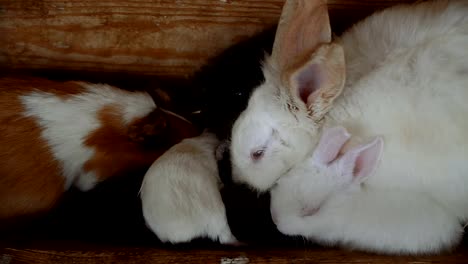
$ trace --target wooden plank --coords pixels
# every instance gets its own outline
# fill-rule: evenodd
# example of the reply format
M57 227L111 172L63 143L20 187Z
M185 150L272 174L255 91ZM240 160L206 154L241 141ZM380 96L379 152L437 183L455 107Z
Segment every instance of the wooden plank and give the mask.
M60 69L64 70L122 72L175 77L189 77L210 59L216 56L228 47L276 25L284 0L111 0L93 1L33 0L1 0L0 5L0 64L1 68L26 69ZM402 2L413 2L409 0L361 0L329 0L333 22L338 30L373 10Z
M4 264L27 263L58 263L62 264L73 263L105 264L110 263L150 263L154 264L185 263L209 263L236 264L271 263L275 264L296 263L379 263L383 264L406 263L442 263L446 264L467 263L468 253L466 249L444 254L429 256L393 256L373 254L335 249L314 247L278 248L247 248L199 247L170 247L166 246L124 247L119 246L115 247L93 244L82 245L72 242L63 242L52 244L40 244L17 247L5 247L0 250L0 263Z

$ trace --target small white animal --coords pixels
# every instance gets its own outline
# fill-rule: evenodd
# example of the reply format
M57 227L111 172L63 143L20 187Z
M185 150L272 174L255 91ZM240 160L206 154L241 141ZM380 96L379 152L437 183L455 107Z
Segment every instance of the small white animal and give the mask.
M221 183L218 174L218 169L215 157L215 150L219 143L215 135L205 131L200 137L186 139L174 146L153 163L144 178L141 189L141 195L143 214L148 227L156 234L161 241L173 243L185 243L197 238L208 238L223 244L236 244L237 240L232 234L228 225L224 206L220 192Z
M312 206L322 200L312 201L324 185L319 181L316 188L314 180L324 174L331 175L335 172L323 169L310 174L312 178L289 182L281 177L305 161L318 146L319 138L324 136L328 128L343 127L353 135L347 144L354 146L371 143L375 136L381 137L385 143L381 161L365 182L364 188L352 195L340 194L333 199L327 199L317 214L296 222L285 220L302 214L302 209L294 213L284 205L273 210L280 230L287 234L300 234L319 241L343 244L374 251L396 253L418 253L435 252L455 246L463 234L463 225L468 218L468 104L468 3L464 1L432 1L394 7L375 14L356 25L335 42L330 44L330 30L325 1L292 0L285 8L285 17L275 40L276 49L264 66L265 82L254 92L245 111L236 122L233 129L231 152L234 174L237 179L261 190L267 190L278 183L278 188L286 188L291 196L296 190L295 184L311 188L308 194L295 199L297 204L290 208L302 208L306 199Z
M313 156L281 178L271 192L271 212L275 223L280 232L290 235L300 235L326 245L339 245L349 248L378 252L400 254L431 253L450 248L458 242L463 234L459 219L449 209L438 203L428 192L400 189L392 189L376 186L369 186L366 181L366 176L371 180L379 162L383 148L383 139L378 137L367 143L345 150L341 149L351 136L342 126L324 130L324 134ZM344 154L338 156L340 149Z
M351 135L342 127L333 127L335 128L326 129L322 137L312 156L307 159L293 168L286 174L280 178L278 182L271 191L272 199L271 212L275 222L282 232L288 233L282 227L291 228L295 228L294 222L286 220L289 216L294 219L315 214L330 201L350 187L351 183L362 183L369 175L373 173L380 158L383 146L383 142L382 138L378 137L368 144L363 144L346 151L342 156L338 157L344 145L350 139Z

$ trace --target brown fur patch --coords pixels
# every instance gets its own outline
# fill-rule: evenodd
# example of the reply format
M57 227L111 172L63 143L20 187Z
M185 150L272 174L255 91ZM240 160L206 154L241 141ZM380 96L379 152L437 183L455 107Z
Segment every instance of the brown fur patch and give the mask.
M62 98L84 92L86 90L82 86L77 83L72 81L66 82L58 82L45 79L32 77L16 78L10 78L6 77L4 78L0 78L0 93L6 93L12 96L16 96L23 95L30 92L35 91L41 91L51 93L58 96Z
M23 216L47 211L54 206L64 191L64 182L58 162L54 160L51 152L46 143L41 137L41 129L33 118L23 116L24 109L18 96L32 91L35 87L40 90L55 91L63 95L68 87L60 84L60 91L56 84L52 82L34 79L26 80L1 78L0 84L0 133L0 219ZM77 90L75 86L70 85L71 90Z
M133 121L130 125L127 133L130 139L135 142L142 143L147 142L153 139L163 138L163 137L169 129L168 128L168 123L166 119L165 113L158 108L157 108L146 116L142 118Z
M115 105L109 105L104 107L99 111L98 116L102 126L89 135L85 142L86 145L95 149L95 155L85 165L85 171L95 171L99 181L136 169L146 169L171 146L179 142L184 138L195 136L199 134L191 124L157 109L145 117L135 120L126 126L122 117L122 111Z

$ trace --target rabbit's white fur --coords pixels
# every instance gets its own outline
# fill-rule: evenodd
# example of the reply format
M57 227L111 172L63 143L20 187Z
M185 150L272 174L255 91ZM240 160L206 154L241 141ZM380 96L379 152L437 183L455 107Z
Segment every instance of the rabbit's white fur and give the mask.
M153 163L144 178L141 189L141 195L143 214L147 225L158 237L162 242L181 243L188 242L197 238L209 238L224 244L232 244L237 242L230 230L225 213L225 208L219 191L220 183L215 155L215 148L219 143L215 135L205 132L199 137L186 139L174 146Z
M247 109L240 115L233 128L231 146L232 167L234 180L243 181L261 190L266 190L272 186L277 179L309 153L316 140L313 135L318 133L314 123L302 111L291 113L288 109L287 95L284 95L278 84L274 83L275 79L269 71L265 71L265 82L254 91L249 101ZM260 150L265 152L262 159L253 162L251 154Z
M237 178L260 189L267 189L278 181L278 187L272 194L272 206L279 229L286 234L299 234L328 243L342 243L358 248L391 253L413 253L432 252L447 248L457 243L463 232L462 224L468 219L468 122L468 37L468 3L464 1L434 1L394 7L375 14L361 22L344 34L338 42L343 45L346 58L346 85L321 124L312 124L318 127L344 126L353 136L349 144L358 144L378 135L383 137L385 144L381 161L374 175L369 178L362 189L351 188L354 192L345 192L332 196L316 215L304 218L294 209L308 197L296 197L295 186L307 186L320 193L320 184L315 185L314 177L280 177L284 173L304 160L317 143L318 135L314 129L308 131L312 139L304 140L303 125L298 133L293 131L294 125L304 121L292 118L285 106L287 99L270 96L257 96L261 94L274 94L284 88L268 86L268 81L254 92L247 109L235 123L232 138L232 160ZM289 145L290 150L284 151L278 148L270 148L270 152L275 154L275 160L288 161L283 164L270 164L268 159L262 160L262 167L248 159L248 153L258 145L262 145L270 129L284 125L289 126L279 138L301 138L294 141L301 145ZM277 109L276 113L265 109ZM293 157L290 153L299 153Z
M404 254L434 253L455 246L463 234L463 229L457 217L449 210L441 205L432 197L430 193L395 189L391 190L368 187L350 183L348 189L339 189L326 199L315 214L308 216L303 216L302 211L306 207L317 202L310 197L324 196L328 194L323 192L322 183L327 182L322 178L330 175L319 173L315 174L299 174L281 178L278 184L271 192L271 208L278 230L285 234L303 236L325 245L340 245L348 248L383 253Z

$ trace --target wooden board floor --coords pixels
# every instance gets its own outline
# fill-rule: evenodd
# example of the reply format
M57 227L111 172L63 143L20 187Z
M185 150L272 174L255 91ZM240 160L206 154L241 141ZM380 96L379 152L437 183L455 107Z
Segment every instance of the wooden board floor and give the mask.
M216 263L224 264L267 263L387 263L412 263L416 264L429 263L468 263L468 247L466 242L453 252L434 256L388 256L336 249L315 247L245 247L235 248L215 246L187 246L179 247L163 245L138 247L132 246L111 246L103 244L85 244L67 241L53 242L36 241L17 244L4 243L0 251L0 264L27 263L97 263L101 264L114 263Z

